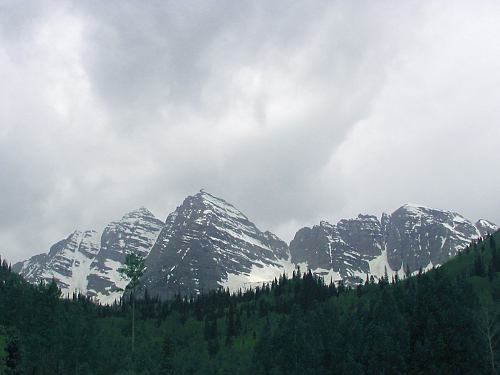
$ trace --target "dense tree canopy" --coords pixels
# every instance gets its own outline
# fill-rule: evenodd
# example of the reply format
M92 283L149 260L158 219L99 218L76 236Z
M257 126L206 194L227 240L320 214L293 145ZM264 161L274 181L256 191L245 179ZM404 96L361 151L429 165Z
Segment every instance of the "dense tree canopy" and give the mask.
M495 235L473 244L444 266L400 280L390 274L378 280L368 279L365 285L352 288L327 282L309 272L296 271L290 278L284 276L263 287L231 295L225 290L214 291L200 297L178 297L171 301L162 302L146 293L135 302L137 311L135 355L131 355L130 338L131 299L124 299L111 306L100 306L78 294L64 300L54 283L31 286L13 272L4 260L0 269L0 374L66 375L129 374L260 374L265 375L296 374L496 374L499 370L500 271L498 265L500 232Z

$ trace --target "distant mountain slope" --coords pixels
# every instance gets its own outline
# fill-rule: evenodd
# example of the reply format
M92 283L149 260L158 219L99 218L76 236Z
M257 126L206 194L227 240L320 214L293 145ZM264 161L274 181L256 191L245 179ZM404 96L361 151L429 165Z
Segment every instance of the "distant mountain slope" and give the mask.
M496 225L483 219L474 224L459 214L412 204L405 205L390 214L383 214L380 219L372 215L359 215L355 218L341 220L335 225L322 221L319 225L299 229L289 246L272 233L261 230L233 205L205 191L186 197L181 205L162 222L144 207L123 215L121 220L109 224L101 234L95 231L77 231L51 247L50 251L14 265L13 269L32 283L55 279L65 295L77 291L93 297L103 303L111 303L122 296L126 283L119 275L118 269L122 267L128 252L136 252L146 257L146 271L141 281L141 289L167 299L178 293L185 295L196 294L221 287L228 288L233 291L271 281L285 272L291 274L295 267L308 268L329 280L358 283L370 275L380 277L386 272L403 274L407 266L413 272L439 265L468 245L471 241L499 229Z
M380 277L386 272L403 274L407 265L412 272L421 268L426 269L443 263L474 240L498 229L496 225L486 220L481 220L474 224L459 214L412 204L407 204L398 209L390 215L383 214L380 221L376 216L360 215L356 219L342 220L335 225L322 221L319 226L299 230L290 244L291 260L295 263L302 263L319 274L330 275L335 278L358 282L369 274Z
M23 276L29 283L37 283L41 281L49 281L55 278L59 286L64 294L71 293L76 290L86 292L87 288L87 276L90 270L90 266L99 249L99 236L97 232L93 230L75 231L66 238L58 242L52 246L48 254L37 255L25 261L17 263L13 266L13 270Z
M187 197L182 204L168 217L159 237L146 262L147 269L143 279L143 284L152 295L159 295L163 297L170 297L177 293L184 294L196 294L223 286L228 286L236 277L239 287L246 282L270 280L267 278L259 280L256 274L270 266L279 272L282 262L288 259L288 245L270 232L262 232L242 213L231 204L206 192L202 191L196 195Z
M85 231L75 231L67 238L58 242L52 246L48 254L37 255L27 260L15 264L12 269L23 276L28 282L33 283L55 279L64 295L79 292L94 297L102 303L111 303L116 299L120 298L123 292L117 289L126 287L126 281L121 278L117 270L122 266L128 251L136 251L144 256L148 255L163 225L162 221L155 218L151 212L144 208L140 208L127 214L119 221L111 223L106 227L102 235L93 230Z
M134 252L147 257L159 234L164 225L162 221L158 219L146 208L142 207L123 216L120 221L110 223L105 229L101 237L101 245L100 250L93 261L88 276L88 295L95 297L102 302L112 302L121 296L123 292L119 289L123 289L127 286L127 281L119 276L118 269L123 266L127 252Z

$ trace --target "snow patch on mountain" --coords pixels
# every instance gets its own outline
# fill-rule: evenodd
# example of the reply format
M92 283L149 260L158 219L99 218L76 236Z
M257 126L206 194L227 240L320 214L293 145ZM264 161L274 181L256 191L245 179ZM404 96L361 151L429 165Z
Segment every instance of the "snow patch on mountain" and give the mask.
M334 225L321 220L320 225L299 230L290 245L290 250L293 262L307 262L313 270L321 268L339 273L342 279L357 282L369 275L377 277L384 276L385 272L390 277L396 274L402 278L407 265L412 272L440 265L450 257L454 256L474 240L497 229L496 225L484 220L474 224L458 213L435 209L416 204L406 204L389 215L383 214L381 219L371 215L358 215L357 219L341 220Z
M157 238L164 225L163 222L156 218L148 209L142 207L124 215L121 220L109 224L105 229L101 237L101 246L98 254L92 263L90 271L87 277L88 283L88 295L94 297L98 300L104 303L108 303L113 302L122 295L127 283L119 274L118 269L123 267L127 253L133 252L142 256L147 257Z
M14 270L22 275L31 283L48 282L55 280L59 286L63 294L67 295L77 292L85 293L87 288L86 276L89 271L90 265L98 251L99 247L99 236L97 232L93 230L81 231L76 230L65 239L58 242L52 246L48 254L38 255L19 263L14 266Z
M298 266L303 273L309 271L324 278L325 282L342 281L351 284L363 282L368 277L403 276L407 266L412 273L438 266L464 248L473 240L498 230L498 226L483 218L474 224L458 213L435 209L417 204L406 204L389 215L384 213L381 217L361 214L354 218L341 220L335 225L322 220L319 225L299 229L289 246L269 231L263 232L232 204L203 190L185 200L163 223L144 207L130 212L117 221L110 223L101 234L95 231L77 231L53 245L48 253L38 255L14 265L13 270L20 273L30 282L35 283L54 279L65 294L80 292L93 297L101 303L112 303L121 297L127 284L117 270L123 266L127 252L135 252L145 256L147 269L141 282L141 289L167 299L178 293L185 295L202 293L222 287L235 291L268 283L285 273L290 278Z
M288 258L288 247L285 243L269 232L262 232L242 213L235 206L203 190L196 194L188 197L167 219L166 224L146 261L147 269L142 281L143 286L150 294L168 298L176 294L197 294L223 286L231 289L258 282L263 279L279 273L281 261Z
M239 290L246 290L250 288L260 287L272 281L276 278L277 279L284 274L288 277L291 277L293 272L297 267L288 259L273 264L269 264L261 262L257 262L253 264L250 272L234 273L228 273L226 278L218 282L221 288L228 289L232 292L236 292Z
M481 219L477 221L475 225L479 232L481 236L485 236L489 234L491 234L499 230L499 227L495 224L489 221L484 219Z
M147 256L156 239L163 225L150 211L142 207L123 216L120 221L109 224L102 234L93 230L83 231L75 231L66 238L53 245L47 254L41 254L14 265L14 271L24 276L26 280L32 283L47 282L55 280L64 295L69 295L73 293L82 293L93 297L101 303L111 303L120 298L123 292L119 290L126 287L127 281L122 279L117 270L123 266L126 253L133 251Z

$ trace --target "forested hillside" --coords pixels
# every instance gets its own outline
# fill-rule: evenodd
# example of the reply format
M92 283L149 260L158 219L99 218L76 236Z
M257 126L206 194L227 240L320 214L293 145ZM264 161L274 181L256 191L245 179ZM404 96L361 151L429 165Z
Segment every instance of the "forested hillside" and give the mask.
M265 287L232 295L222 290L201 297L161 302L146 295L137 302L136 340L134 352L131 345L131 305L128 300L113 306L98 306L89 299L76 295L69 299L61 299L56 284L32 286L13 272L4 260L0 269L0 374L66 375L155 374L266 374L497 374L499 365L500 267L500 232L471 245L446 264L429 272L401 278L389 274L379 280L371 279L355 289L333 284L314 276L306 270L297 270L289 277L284 276Z

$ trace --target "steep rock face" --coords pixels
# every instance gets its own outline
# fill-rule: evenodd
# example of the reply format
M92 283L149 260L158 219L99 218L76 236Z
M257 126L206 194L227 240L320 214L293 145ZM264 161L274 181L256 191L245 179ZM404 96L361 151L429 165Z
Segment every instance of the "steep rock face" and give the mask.
M479 231L482 237L487 236L485 235L491 234L497 231L499 228L497 225L489 221L484 219L481 219L477 221L475 225L476 227Z
M472 240L480 237L481 233L473 224L462 216L456 213L433 209L416 205L405 205L397 210L391 215L386 234L386 241L388 262L391 270L398 270L403 265L409 264L410 270L417 270L428 266L441 264L446 260L468 245Z
M48 253L37 255L27 260L14 265L13 270L25 277L28 282L35 283L54 279L64 294L79 292L94 297L101 303L111 303L121 297L122 293L118 288L125 288L127 281L122 279L118 272L118 268L122 267L127 253L133 251L142 255L147 256L164 224L145 208L141 208L127 214L119 221L109 224L101 235L95 231L76 231L63 240L53 245Z
M384 232L383 234L381 223L376 216L359 214L356 219L340 220L337 224L337 229L341 238L354 249L356 249L363 257L372 258L380 255L384 244Z
M41 281L46 281L55 280L64 294L79 292L85 293L87 290L87 277L91 264L99 249L99 236L97 232L92 230L86 231L75 231L65 239L58 242L52 246L48 254L43 254L35 256L25 261L17 263L12 269L24 276L26 280L32 283L38 283Z
M290 251L293 263L304 263L318 274L325 275L329 274L335 279L355 280L361 275L369 272L370 268L369 261L381 255L384 243L381 225L376 216L360 215L356 219L341 220L336 226L323 221L319 225L312 228L304 228L299 230L290 244Z
M47 254L41 254L14 265L12 269L33 283L55 279L64 293L80 292L95 297L100 303L111 303L121 297L127 281L120 277L118 269L123 266L127 252L135 252L145 256L147 269L141 281L141 288L163 298L169 298L178 293L182 295L195 294L226 286L232 291L270 281L284 272L290 274L295 267L309 268L326 279L341 280L351 283L361 282L369 274L379 277L386 272L403 274L407 265L412 272L441 264L475 239L498 230L496 225L483 219L474 224L459 214L410 204L403 206L389 215L384 213L380 219L371 215L360 215L356 218L340 220L335 226L324 221L314 227L300 229L289 246L272 233L260 231L248 218L231 204L206 192L202 192L188 197L163 223L144 207L133 211L107 226L101 235L95 231L77 231L53 245Z
M206 192L202 191L196 195L187 197L181 205L168 218L146 262L147 269L141 283L153 295L158 295L164 299L179 293L183 295L196 294L223 286L230 278L241 277L240 282L251 282L254 271L268 267L281 267L280 261L288 258L288 246L270 232L262 232L243 214L229 203Z
M22 275L28 282L33 283L38 283L39 281L35 275L36 273L40 272L41 267L47 262L48 254L43 253L33 256L26 260L18 262L12 265L12 271Z
M499 229L496 225L485 220L481 220L475 225L457 213L433 209L417 205L408 204L403 206L390 215L383 214L380 221L376 216L360 215L354 219L340 221L335 226L322 221L319 226L299 230L290 244L291 260L295 263L304 263L318 274L330 274L339 279L360 282L368 273L381 277L386 270L390 273L397 272L402 275L407 264L411 271L439 265L465 247L473 240Z
M118 269L123 266L127 252L134 252L144 257L147 257L159 234L163 226L163 222L155 217L150 211L143 207L123 216L120 221L110 223L105 229L101 238L100 251L93 261L91 267L88 277L88 295L95 297L100 301L106 303L110 303L119 298L123 294L120 290L126 287L127 281L121 278L119 274Z

